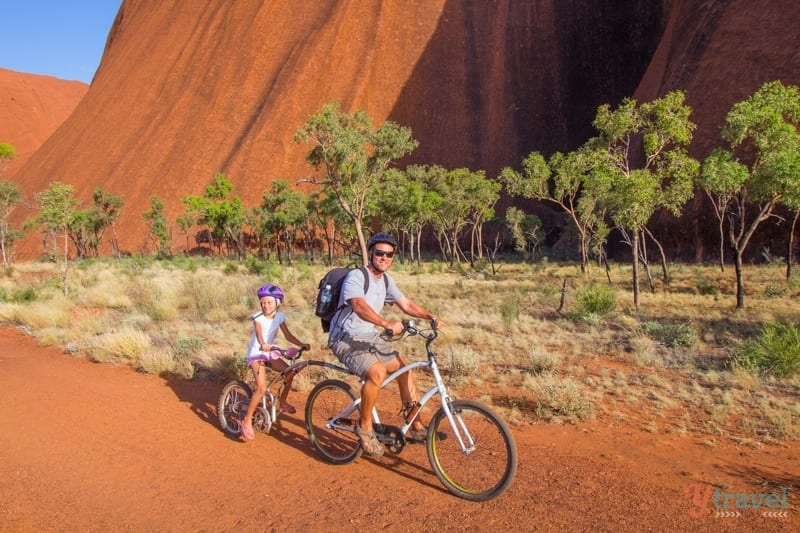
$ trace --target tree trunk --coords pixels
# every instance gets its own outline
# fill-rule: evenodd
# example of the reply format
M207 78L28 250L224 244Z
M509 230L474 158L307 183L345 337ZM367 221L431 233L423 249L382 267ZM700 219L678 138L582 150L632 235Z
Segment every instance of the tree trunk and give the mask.
M735 265L737 289L736 296L736 305L737 309L744 309L744 285L743 276L742 255L742 251L736 249L735 256Z
M793 243L793 239L795 230L798 220L800 217L800 209L798 209L795 214L791 227L789 234L787 253L786 260L786 279L789 280L791 276L792 263Z
M633 270L632 274L633 278L633 284L634 306L638 312L639 304L639 295L640 291L639 282L639 274L638 270L639 266L639 230L633 230L632 238L633 238L632 246L633 266Z
M725 240L724 235L724 217L720 217L719 222L719 235L720 239L719 252L719 264L721 272L725 272L724 263L724 244Z
M658 248L660 256L661 261L663 281L665 284L669 284L670 280L670 274L669 276L668 266L664 250L659 240L655 238L653 234L645 227L646 232Z
M649 262L647 254L646 241L646 233L642 233L640 240L641 253L640 257L646 273L647 278L651 293L655 294L655 287L652 275L649 266Z

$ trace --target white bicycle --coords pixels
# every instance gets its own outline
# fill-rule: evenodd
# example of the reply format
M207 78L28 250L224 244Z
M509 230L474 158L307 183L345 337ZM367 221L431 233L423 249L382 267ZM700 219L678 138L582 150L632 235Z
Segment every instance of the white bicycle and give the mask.
M454 399L448 392L431 345L438 335L436 320L431 322L430 330L423 331L412 320L404 323L404 335L418 335L425 340L427 360L409 363L386 377L382 389L406 372L416 369L428 368L436 383L417 401L420 408L406 414L405 422L399 427L381 424L377 411L373 409L373 426L378 439L393 453L400 453L407 443L406 435L425 404L438 395L441 405L432 418L427 430L426 445L428 459L436 476L453 495L473 501L485 501L499 496L510 486L516 473L518 457L515 441L505 422L484 404L471 400ZM363 452L356 431L356 424L360 417L360 400L347 382L335 379L327 379L316 385L309 395L305 409L306 430L313 445L327 461L336 464L347 464L358 458Z

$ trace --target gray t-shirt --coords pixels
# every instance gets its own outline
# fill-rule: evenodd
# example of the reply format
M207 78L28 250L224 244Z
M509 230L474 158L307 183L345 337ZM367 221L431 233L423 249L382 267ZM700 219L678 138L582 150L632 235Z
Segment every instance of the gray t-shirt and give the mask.
M388 279L388 285L382 276L379 280L368 269L367 272L370 277L366 295L364 291L364 274L362 269L353 269L345 278L337 307L340 307L353 297L364 297L368 304L376 313L380 314L385 304L394 304L404 296L387 272L382 275ZM329 339L329 343L339 338L345 333L349 334L353 339L369 339L376 333L375 325L369 322L364 321L353 312L351 307L347 305L339 310L332 318Z

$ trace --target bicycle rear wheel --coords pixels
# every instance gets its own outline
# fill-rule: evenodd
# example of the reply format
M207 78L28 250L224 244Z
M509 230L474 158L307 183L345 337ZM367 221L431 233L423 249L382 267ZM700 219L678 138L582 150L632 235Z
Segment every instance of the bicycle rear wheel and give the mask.
M470 400L454 400L449 404L456 426L454 430L443 409L438 410L431 421L427 436L427 452L430 463L436 476L452 494L473 501L485 501L498 496L509 487L516 473L518 459L516 445L506 423L482 403ZM461 446L459 435L463 441L466 450Z
M353 461L361 455L362 451L358 437L355 432L355 427L360 415L360 409L356 410L347 417L334 419L337 414L341 412L357 398L348 384L339 380L325 380L316 385L309 395L305 409L305 420L307 432L313 445L323 456L327 461L336 464L345 464Z
M227 433L234 436L239 436L241 433L239 422L244 420L252 394L250 387L246 383L237 380L229 382L223 389L218 402L218 416L221 427Z

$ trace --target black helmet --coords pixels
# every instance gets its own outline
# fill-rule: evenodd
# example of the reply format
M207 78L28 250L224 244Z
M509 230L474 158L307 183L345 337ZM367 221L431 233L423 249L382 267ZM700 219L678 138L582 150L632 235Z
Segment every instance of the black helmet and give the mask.
M392 235L385 233L381 232L374 235L370 238L367 249L371 251L374 246L379 243L386 243L391 245L396 249L398 244L396 239Z

